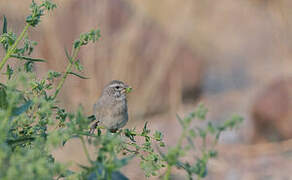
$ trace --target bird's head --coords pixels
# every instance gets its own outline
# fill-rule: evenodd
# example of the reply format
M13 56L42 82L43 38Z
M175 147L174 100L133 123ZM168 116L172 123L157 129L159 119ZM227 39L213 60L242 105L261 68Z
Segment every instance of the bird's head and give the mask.
M130 92L131 92L132 88L123 82L118 80L113 80L107 85L105 87L103 91L103 93L104 93L118 100L122 100L126 99L126 95Z

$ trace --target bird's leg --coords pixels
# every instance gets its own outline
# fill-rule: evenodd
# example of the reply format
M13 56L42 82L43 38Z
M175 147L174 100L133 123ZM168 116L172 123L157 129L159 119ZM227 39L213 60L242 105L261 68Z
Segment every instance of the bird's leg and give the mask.
M119 130L116 128L114 129L110 129L108 130L112 133L115 133Z
M100 121L95 121L97 122L94 122L91 126L89 133L92 134L94 134L94 132L98 125Z

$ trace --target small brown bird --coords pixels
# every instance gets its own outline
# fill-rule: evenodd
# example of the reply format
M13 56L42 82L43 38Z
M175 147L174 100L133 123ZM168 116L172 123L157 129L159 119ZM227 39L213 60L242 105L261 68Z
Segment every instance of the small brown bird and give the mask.
M96 119L90 129L90 133L94 132L99 123L110 131L115 132L119 129L125 126L128 120L127 98L127 94L131 91L131 87L130 87L121 81L117 80L113 80L107 85L104 88L101 95L96 103L93 109Z

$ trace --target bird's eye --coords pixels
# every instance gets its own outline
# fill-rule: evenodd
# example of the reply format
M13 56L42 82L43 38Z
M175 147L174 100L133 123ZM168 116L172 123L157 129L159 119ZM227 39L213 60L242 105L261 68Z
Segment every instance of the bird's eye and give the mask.
M115 89L117 89L117 90L121 88L120 86L116 86Z

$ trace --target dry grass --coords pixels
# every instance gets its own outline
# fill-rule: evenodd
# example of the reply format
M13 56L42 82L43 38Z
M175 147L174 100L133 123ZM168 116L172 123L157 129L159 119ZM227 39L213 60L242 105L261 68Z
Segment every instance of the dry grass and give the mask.
M80 80L73 77L68 79L59 97L67 108L75 108L80 102L84 106L86 111L90 114L92 105L97 98L104 84L113 79L120 79L126 81L135 88L130 98L130 112L131 116L168 109L175 111L182 101L183 90L186 84L199 84L203 81L204 100L210 108L209 119L223 119L232 112L240 112L245 116L247 124L242 128L240 139L246 139L252 130L252 123L249 117L250 108L258 91L270 81L280 76L287 76L292 74L291 52L292 42L292 24L290 20L292 16L292 4L290 0L226 0L218 1L204 0L163 0L159 1L149 0L145 1L93 0L82 1L74 0L63 0L57 2L59 8L49 17L44 19L39 29L31 31L34 40L39 41L39 45L34 55L43 58L48 59L48 63L37 68L40 75L45 69L63 70L66 62L64 51L64 47L70 48L71 43L79 33L87 31L93 27L102 29L102 40L96 45L91 45L82 50L80 57L85 68L84 75L89 76L89 80ZM291 149L291 141L286 141L282 145L274 144L254 146L234 145L220 148L223 159L213 162L214 173L221 172L227 176L226 170L232 166L238 165L238 170L232 172L236 174L241 174L239 161L244 161L242 167L246 175L240 179L256 179L254 174L261 173L273 173L258 168L263 165L255 161L269 157L268 162L272 165L279 165L283 162L287 171L289 158L284 161L281 154ZM31 0L1 0L0 5L0 15L5 14L10 22L10 27L19 31L23 25L23 18L28 12L28 6ZM152 124L157 124L166 131L171 129L169 143L175 135L175 125L166 117L160 117ZM178 56L181 47L187 47L194 53L193 59L199 65L180 65L185 56ZM197 76L185 76L187 67L196 72ZM124 12L118 12L119 2L123 2ZM242 88L238 87L242 79L248 81ZM215 92L209 90L208 83L215 87ZM227 158L224 153L230 150L231 155ZM218 83L224 87L222 93L219 89ZM216 176L223 180L226 176ZM275 177L281 171L276 170ZM213 77L208 80L207 76ZM255 173L250 176L249 172Z
M100 28L102 33L102 39L97 45L88 47L82 51L80 57L85 68L85 75L91 78L85 81L74 78L70 78L66 83L64 88L60 95L66 107L70 108L74 108L79 104L83 104L87 112L91 113L91 106L98 97L103 86L109 81L113 79L118 79L123 80L135 88L130 98L130 106L134 115L141 115L148 112L162 111L169 108L174 109L181 103L182 97L182 75L183 68L178 68L181 60L178 52L182 45L186 44L177 35L173 36L163 29L155 21L133 8L131 3L124 1L96 1L90 0L85 2L76 1L67 1L57 2L59 8L50 17L43 19L41 26L37 31L32 30L34 35L33 39L40 42L39 46L36 50L35 55L49 60L45 65L40 65L37 69L41 75L45 70L50 69L62 71L67 63L64 57L64 47L69 48L73 40L77 37L79 33L87 31L92 28ZM10 1L2 2L4 7L2 13L9 17L10 24L17 24L17 28L21 29L21 24L17 23L25 16L30 1L26 1L18 4ZM200 77L190 77L195 85L200 81ZM192 57L193 61L197 61L197 57ZM18 13L12 14L15 10Z

